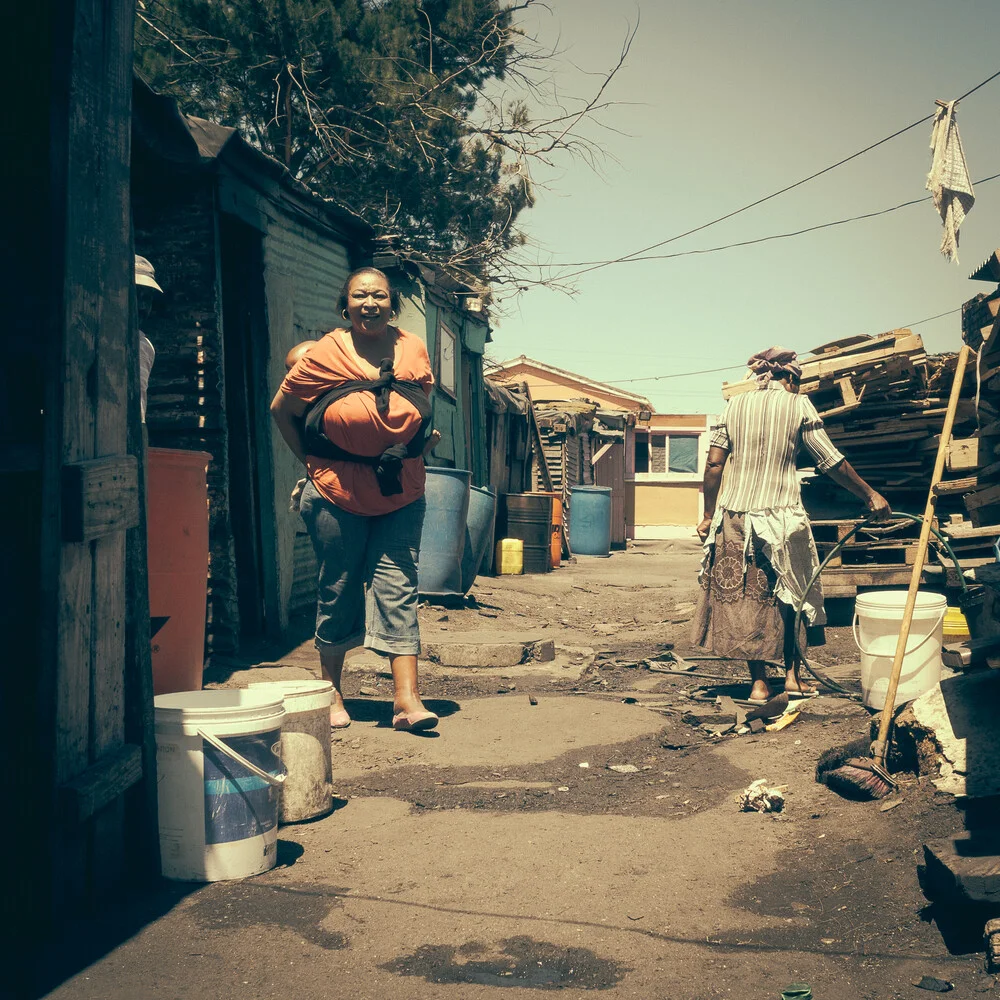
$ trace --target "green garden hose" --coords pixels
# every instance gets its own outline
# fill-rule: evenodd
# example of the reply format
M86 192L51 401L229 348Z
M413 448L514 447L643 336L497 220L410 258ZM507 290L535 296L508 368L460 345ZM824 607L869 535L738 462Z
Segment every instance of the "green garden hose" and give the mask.
M861 696L842 687L811 664L802 649L799 640L800 625L802 620L804 604L808 595L828 564L842 549L855 534L862 530L870 528L875 521L868 519L855 526L844 538L839 540L827 555L811 578L798 605L793 623L793 627L797 653L806 669L821 684L840 694L859 701ZM937 529L932 526L931 531L936 537L954 564L963 594L967 594L968 588L961 565L947 538ZM918 523L923 523L923 517L900 511L893 511L893 518L903 518Z

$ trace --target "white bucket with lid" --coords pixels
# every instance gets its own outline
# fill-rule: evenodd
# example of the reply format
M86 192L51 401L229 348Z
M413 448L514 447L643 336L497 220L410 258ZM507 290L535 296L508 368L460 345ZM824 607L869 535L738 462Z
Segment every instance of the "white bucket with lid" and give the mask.
M154 698L161 867L164 877L188 881L211 881L241 878L270 870L276 861L279 791L286 773L280 757L282 721L285 715L281 694L243 690L204 690L161 695Z
M333 804L332 765L329 715L333 696L332 681L317 679L251 682L249 689L256 692L271 692L284 698L285 716L282 727L282 759L289 773L281 789L280 818L281 823L297 822L315 818L330 813Z
M864 705L880 710L884 705L907 597L907 591L883 590L858 595L855 602L854 637L861 655L861 684ZM941 652L943 636L943 623L947 608L946 597L936 594L918 591L894 704L894 708L923 694L940 682L942 665Z

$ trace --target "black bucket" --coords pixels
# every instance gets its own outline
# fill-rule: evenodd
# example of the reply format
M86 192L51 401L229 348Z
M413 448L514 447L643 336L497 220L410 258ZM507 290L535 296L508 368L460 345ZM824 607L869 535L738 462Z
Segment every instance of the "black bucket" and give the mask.
M506 498L506 537L522 539L523 545L523 573L541 573L551 571L552 498L535 494L508 494Z

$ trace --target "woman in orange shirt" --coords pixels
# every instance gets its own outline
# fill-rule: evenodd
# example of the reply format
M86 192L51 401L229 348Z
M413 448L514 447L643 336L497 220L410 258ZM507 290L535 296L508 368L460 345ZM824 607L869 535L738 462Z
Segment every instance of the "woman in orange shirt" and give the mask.
M300 511L311 537L319 565L316 641L324 674L335 686L330 726L343 729L351 723L340 691L345 652L360 644L389 656L394 683L394 729L407 731L432 730L440 720L421 703L416 680L419 649L417 559L424 516L425 456L441 436L430 428L430 395L433 379L427 348L419 338L391 324L399 310L399 297L383 272L365 267L350 274L341 295L342 316L351 325L325 334L290 370L271 404L271 413L284 440L306 467L309 480L301 494Z

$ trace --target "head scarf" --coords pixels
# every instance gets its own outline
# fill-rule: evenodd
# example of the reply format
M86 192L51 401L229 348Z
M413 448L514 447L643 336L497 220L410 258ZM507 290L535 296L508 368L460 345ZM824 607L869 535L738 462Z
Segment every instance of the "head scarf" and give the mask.
M795 351L777 346L775 346L754 355L747 362L748 366L755 377L759 388L764 389L772 380L786 375L798 380L802 374L802 368L797 362L797 355Z

